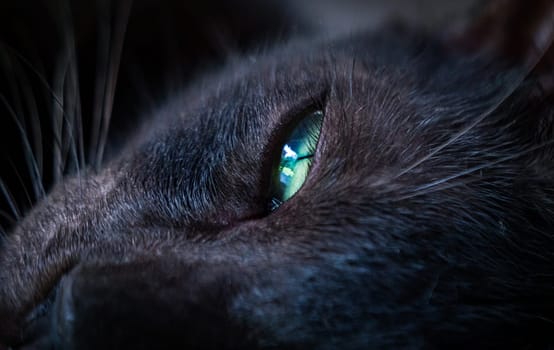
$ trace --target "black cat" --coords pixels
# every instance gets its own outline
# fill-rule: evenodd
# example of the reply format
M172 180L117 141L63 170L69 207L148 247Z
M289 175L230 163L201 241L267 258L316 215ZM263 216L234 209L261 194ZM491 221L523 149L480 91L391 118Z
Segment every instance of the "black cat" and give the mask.
M0 247L0 349L436 349L473 348L550 348L554 346L554 123L550 48L554 37L554 9L550 2L494 1L474 23L458 34L428 34L408 26L391 26L336 38L314 36L283 12L273 12L269 4L245 16L269 21L238 20L241 16L225 12L241 9L231 2L205 7L204 17L244 37L232 45L231 54L217 51L229 46L228 37L214 46L218 36L202 28L202 21L169 22L170 34L199 40L188 48L180 40L168 56L174 59L190 57L184 64L160 64L160 33L149 34L150 20L155 24L172 10L192 5L169 2L159 7L147 1L101 5L108 22L99 25L98 32L85 19L91 19L89 4L55 7L63 27L67 48L49 61L39 54L59 51L54 46L39 52L38 59L46 62L43 70L21 53L25 49L6 35L4 51L22 79L5 95L3 120L13 131L31 134L22 145L28 170L21 182L32 182L38 198L45 191L42 184L57 184L21 219L18 219ZM144 113L145 101L138 101L141 81L147 89L159 85L164 70L179 75L177 80L197 78L184 89L166 89L165 101ZM30 96L40 89L45 97L35 97L37 113L49 111L53 132L43 141L54 145L45 155L50 163L37 156L34 142L45 133L34 122ZM2 187L16 218L20 197L12 185ZM100 41L100 52L95 66L89 52L96 52L89 44ZM115 79L121 66L128 74L116 89ZM113 114L115 134L108 134L107 123ZM225 59L224 68L202 74Z

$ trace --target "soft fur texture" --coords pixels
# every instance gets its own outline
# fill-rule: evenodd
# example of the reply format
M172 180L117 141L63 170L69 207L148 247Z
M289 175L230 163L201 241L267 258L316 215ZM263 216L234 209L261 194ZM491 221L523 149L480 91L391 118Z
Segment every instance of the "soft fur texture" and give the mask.
M139 118L143 121L125 146L113 142L107 161L70 173L16 225L0 247L0 346L27 349L196 349L359 349L548 348L554 345L554 133L548 52L552 35L552 8L542 1L541 36L535 42L526 37L513 55L494 39L476 41L472 31L450 39L398 26L336 38L306 36L230 59L221 70L203 76L183 90L171 90L164 102ZM268 212L268 188L273 164L291 124L311 108L325 111L322 134L308 179L300 191L274 212ZM34 308L36 317L29 322L28 316Z

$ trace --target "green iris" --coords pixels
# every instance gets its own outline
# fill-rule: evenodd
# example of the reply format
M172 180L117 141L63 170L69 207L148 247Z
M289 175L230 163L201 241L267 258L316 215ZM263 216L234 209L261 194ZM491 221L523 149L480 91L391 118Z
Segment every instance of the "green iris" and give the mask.
M323 114L320 110L311 113L302 119L291 132L282 148L280 160L273 177L271 193L272 191L272 196L271 209L274 210L284 202L290 199L302 186L306 180L312 163L321 131L323 119Z

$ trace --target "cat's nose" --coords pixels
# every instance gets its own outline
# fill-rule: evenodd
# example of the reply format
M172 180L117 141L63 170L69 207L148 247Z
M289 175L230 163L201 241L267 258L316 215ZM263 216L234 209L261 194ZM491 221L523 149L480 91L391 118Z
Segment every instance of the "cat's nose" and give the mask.
M91 267L77 269L64 278L59 287L52 312L50 335L55 349L180 349L240 349L253 347L248 341L244 330L229 314L228 297L233 294L231 286L208 276L206 271L192 267L176 266L169 264L130 264L132 265Z

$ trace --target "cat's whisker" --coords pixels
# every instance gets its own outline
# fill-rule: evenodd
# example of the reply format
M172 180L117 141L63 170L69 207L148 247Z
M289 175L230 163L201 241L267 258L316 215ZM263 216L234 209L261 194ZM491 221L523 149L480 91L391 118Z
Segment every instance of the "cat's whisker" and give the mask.
M59 97L55 94L46 77L35 68L33 64L17 51L5 43L0 42L0 46L4 52L4 50L8 51L12 54L32 72L39 80L42 86L47 90L50 95L58 105L61 105L61 101Z
M62 137L64 148L63 156L64 162L63 170L67 173L67 161L70 160L69 152L74 163L73 165L80 179L80 169L84 168L84 165L86 161L84 153L85 149L84 144L80 90L75 36L73 20L68 1L64 1L55 6L54 12L61 14L61 21L60 30L63 35L63 42L65 46L65 53L63 62L65 72L61 89L61 96L63 96L65 104L62 110L65 124L64 133Z
M6 231L1 225L0 228L0 243L1 245L3 241L7 236ZM1 216L2 216L1 212L0 215Z
M115 29L112 32L112 23L105 23L105 26L101 26L101 30L98 48L98 52L97 79L95 89L95 109L93 116L93 124L91 140L92 141L90 159L95 169L98 169L102 163L107 142L109 129L118 77L119 72L119 68L128 21L132 5L132 0L127 0L120 3L116 17ZM104 14L105 18L110 18L110 13Z
M452 186L441 186L451 182L464 176L469 175L488 168L494 166L519 158L549 146L554 145L554 140L550 140L543 143L518 153L503 157L496 160L475 166L458 173L439 179L418 187L406 195L395 198L395 200L402 200L414 198L414 197L448 189L457 185L455 184ZM457 183L460 184L467 184L465 183Z
M19 123L18 128L24 135L28 144L28 148L25 148L24 152L28 152L34 155L34 160L36 163L37 175L31 166L28 167L29 171L29 175L36 198L41 198L44 194L44 190L42 184L42 139L40 133L40 121L36 125L37 109L36 101L30 84L25 73L18 64L11 59L8 54L1 56L4 58L5 72L9 75L7 76L11 92L12 100L11 108L15 114L14 123ZM30 113L31 126L29 131L26 121L27 116L26 112ZM31 146L30 135L34 142Z
M17 223L18 219L14 218L13 214L11 214L5 211L1 210L0 211L0 217L7 220L11 226L15 225ZM0 227L0 238L2 235L3 232L5 235L5 229L2 227Z
M13 217L15 221L19 221L21 217L21 213L15 200L15 199L12 194L8 189L2 179L0 179L0 193L2 194L6 201L11 211L12 211ZM12 219L12 216L7 217Z
M109 21L100 26L99 36L97 48L96 68L95 71L96 77L94 81L94 95L92 117L92 121L90 129L90 141L88 158L90 163L96 169L98 168L97 161L100 135L100 131L102 127L103 111L101 107L103 104L105 85L106 85L107 73L104 67L107 65L106 60L108 53L104 52L109 44L103 46L99 43L109 41L109 35L106 34L109 26ZM104 17L108 17L105 14Z
M517 89L524 81L527 75L525 74L520 76L512 86L502 94L500 98L477 118L463 129L456 133L444 143L434 149L430 152L413 163L409 166L398 173L394 178L398 178L412 171L427 161L431 159L440 152L447 148L459 140L480 124L489 116L497 110Z
M52 113L55 123L53 130L54 132L54 137L57 147L57 159L59 162L57 166L58 181L64 174L73 168L77 170L78 176L83 161L80 157L81 151L78 149L82 143L82 138L79 134L80 122L79 124L80 117L74 111L81 112L75 101L79 101L78 92L73 84L75 78L71 76L76 73L73 67L71 54L68 54L66 59L61 65L58 73L57 86L59 95L63 97L62 106L55 105ZM70 163L71 169L67 166L69 161Z
M26 129L25 128L18 116L9 103L4 95L0 93L0 101L7 109L8 113L11 117L15 124L20 134L22 143L23 143L26 163L29 170L29 174L31 178L34 185L37 185L35 196L37 199L41 197L44 192L44 188L42 186L42 177L40 172L38 166L34 153L29 141ZM23 183L19 174L18 176ZM32 204L31 200L29 204ZM16 169L18 167L13 167Z
M33 141L34 149L33 153L37 168L37 176L31 176L32 184L36 194L37 200L45 196L45 191L43 182L44 166L44 157L42 127L37 101L31 86L30 82L26 79L27 75L22 72L18 73L18 75L23 80L20 85L24 95L30 121L30 134Z
M84 168L85 159L84 152L84 141L82 129L82 116L80 106L80 98L75 105L76 112L79 117L79 123L75 123L77 130L77 137L73 136L72 128L73 123L68 121L67 112L65 108L61 97L53 88L42 73L37 70L34 65L16 50L4 43L0 43L5 51L13 55L34 74L53 100L55 107L60 111L60 115L64 118L69 126L70 142L76 143L78 139L80 150L79 149L80 158L74 151L74 157L77 164L77 172L80 168ZM40 175L40 181L36 181L37 177L32 173L33 185L38 188L37 193L37 199L41 198L46 194L42 180L43 149L42 142L42 133L38 113L36 110L31 112L31 117L33 121L33 134L38 154L34 155L36 166ZM63 143L62 138L56 136L57 132L54 132L54 141L59 148ZM28 99L32 106L36 105L36 101L31 94L27 93ZM76 63L74 42L72 46L73 53L72 60ZM79 86L78 81L74 81L72 86ZM75 77L77 79L76 67L73 67ZM75 89L75 93L78 99L78 91ZM66 170L64 165L62 173ZM8 100L4 97L4 103ZM64 31L68 36L68 32ZM61 94L63 96L63 88ZM68 39L67 42L72 42Z
M84 167L83 162L83 154L82 127L80 109L80 99L78 85L77 71L75 67L75 59L73 56L68 59L68 66L67 75L65 80L64 89L68 95L66 99L67 110L64 114L67 128L65 129L67 141L65 152L65 158L74 161L71 165L77 172L79 176L79 172ZM67 170L66 165L63 169Z
M45 88L48 93L49 97L53 99L55 106L65 114L62 99L57 92L55 92L53 88L47 80L45 76L37 70L31 62L30 62L22 55L18 51L3 43L2 44L2 48L13 55L35 75L43 88ZM39 161L37 161L40 172L42 175L42 164L43 162L42 157L43 153L42 144L42 131L41 131L38 113L31 116L37 129L34 132L34 137L38 138L37 143L40 142L40 146L37 148L39 155ZM40 184L43 197L45 190L41 180ZM56 140L55 133L54 131L54 142L56 142L60 145L60 140ZM52 125L52 126L55 131L55 125ZM56 168L56 163L54 163L54 168ZM54 176L55 180L56 176Z
M52 167L54 183L59 182L63 176L65 165L65 160L63 154L63 149L65 148L64 135L64 116L66 107L65 106L64 81L66 76L67 64L61 62L56 69L54 76L53 88L57 96L60 96L62 104L53 106L51 114L52 120L52 130L54 139L54 143L52 151L52 161L53 167Z
M352 101L353 98L353 94L354 96L353 90L354 92L353 86L354 82L354 78L356 63L356 57L353 57L350 71L349 82L349 96Z
M24 194L25 198L27 201L28 208L32 208L32 207L34 203L37 199L36 197L34 201L29 192L26 184L21 174L18 170L18 167L10 160L9 159L10 166L11 166L20 185Z
M529 63L524 71L521 72L520 76L514 79L514 83L501 94L498 100L494 103L472 122L464 128L455 134L445 142L397 174L394 178L398 178L412 171L436 155L440 152L456 142L472 130L502 106L504 102L512 96L540 62L554 43L554 23L550 23L548 30L550 31L544 34L548 39L543 42L544 47L538 48L536 56L529 58Z

